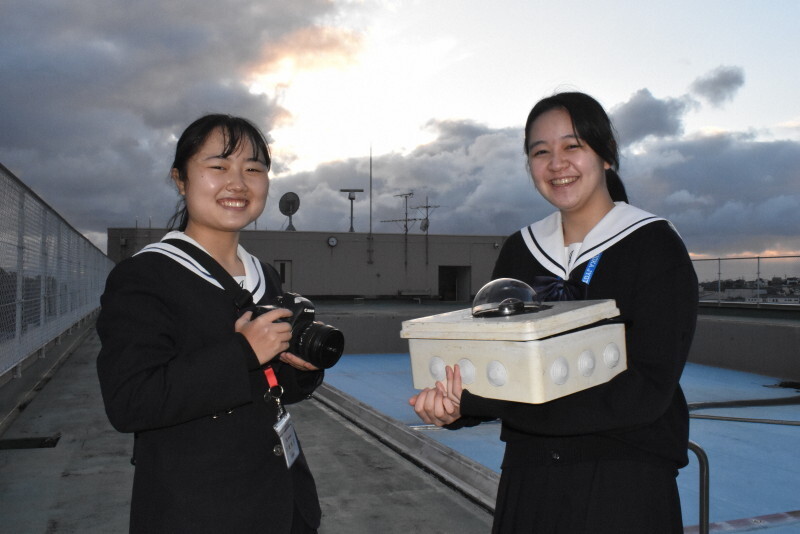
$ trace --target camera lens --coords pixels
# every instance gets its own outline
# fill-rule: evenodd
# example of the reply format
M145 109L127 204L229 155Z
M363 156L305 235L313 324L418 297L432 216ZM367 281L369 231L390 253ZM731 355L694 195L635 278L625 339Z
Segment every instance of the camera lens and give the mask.
M321 369L331 367L336 364L343 352L344 344L344 335L337 329L318 321L314 321L309 323L297 338L297 350L296 355Z

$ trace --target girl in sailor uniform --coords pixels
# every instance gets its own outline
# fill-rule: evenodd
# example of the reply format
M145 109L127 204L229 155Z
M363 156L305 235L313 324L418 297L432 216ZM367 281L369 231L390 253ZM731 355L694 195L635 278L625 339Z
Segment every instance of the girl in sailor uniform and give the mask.
M276 309L254 319L242 306L266 302L280 292L266 266L239 246L239 231L263 213L269 186L270 153L263 134L247 120L225 115L208 115L190 125L178 141L171 174L184 203L170 224L179 221L179 228L115 267L106 283L97 329L102 345L96 364L107 415L117 431L134 433L134 478L129 531L136 533L178 532L315 533L321 519L315 484L283 405L307 398L322 381L323 372L288 351L292 328L287 322L275 322L292 314L286 309ZM249 302L234 300L232 288L247 296Z
M447 369L447 380L409 400L424 422L455 429L494 419L502 421L501 439L506 443L493 527L493 533L593 533L681 533L683 528L676 478L679 468L686 466L689 424L687 405L679 383L695 328L698 295L696 275L683 242L669 222L628 204L624 187L617 173L619 160L617 145L609 118L598 102L583 93L560 93L539 102L531 111L526 124L524 148L534 186L558 211L510 236L503 245L492 278L511 277L530 284L545 300L614 299L626 326L627 369L609 382L544 404L525 404L480 397L463 388L458 367Z

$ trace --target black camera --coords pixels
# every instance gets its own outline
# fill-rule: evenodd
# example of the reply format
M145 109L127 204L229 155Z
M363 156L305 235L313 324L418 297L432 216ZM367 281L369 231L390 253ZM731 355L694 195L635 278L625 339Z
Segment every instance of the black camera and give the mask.
M289 352L309 362L320 369L330 368L337 363L343 352L344 344L344 336L338 329L315 320L315 309L312 302L296 293L287 292L277 297L269 305L260 305L246 310L253 312L252 319L277 308L284 308L290 310L293 315L288 318L279 319L279 322L290 322L292 335L290 342Z

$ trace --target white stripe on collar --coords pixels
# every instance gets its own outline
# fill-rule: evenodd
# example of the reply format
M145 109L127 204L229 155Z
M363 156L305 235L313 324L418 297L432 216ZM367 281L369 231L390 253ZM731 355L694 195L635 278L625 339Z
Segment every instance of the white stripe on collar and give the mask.
M189 255L176 247L162 241L170 239L180 239L188 242L208 253L199 243L182 232L172 231L165 235L160 242L147 245L135 255L147 252L160 253L175 261L190 271L218 288L223 289L222 285L206 270ZM239 245L237 251L237 255L244 265L245 271L245 279L244 288L252 293L254 302L259 302L266 292L265 277L259 261Z
M577 253L572 255L571 261L568 260L565 250L561 215L558 211L543 219L521 229L523 240L534 257L542 266L553 274L564 279L568 278L574 267L586 261L609 248L639 228L653 222L664 219L623 202L618 202L585 237Z

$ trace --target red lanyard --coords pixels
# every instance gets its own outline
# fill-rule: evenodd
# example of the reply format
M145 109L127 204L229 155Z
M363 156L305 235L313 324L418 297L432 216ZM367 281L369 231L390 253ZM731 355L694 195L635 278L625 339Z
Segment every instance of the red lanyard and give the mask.
M275 372L271 366L264 369L264 374L267 380L269 386L268 390L264 393L264 399L266 403L269 399L274 400L276 404L278 412L277 416L279 422L282 419L286 412L281 403L280 399L283 394L283 388L279 384Z
M276 375L272 367L270 366L264 369L264 374L266 378L270 388L273 388L279 385Z

